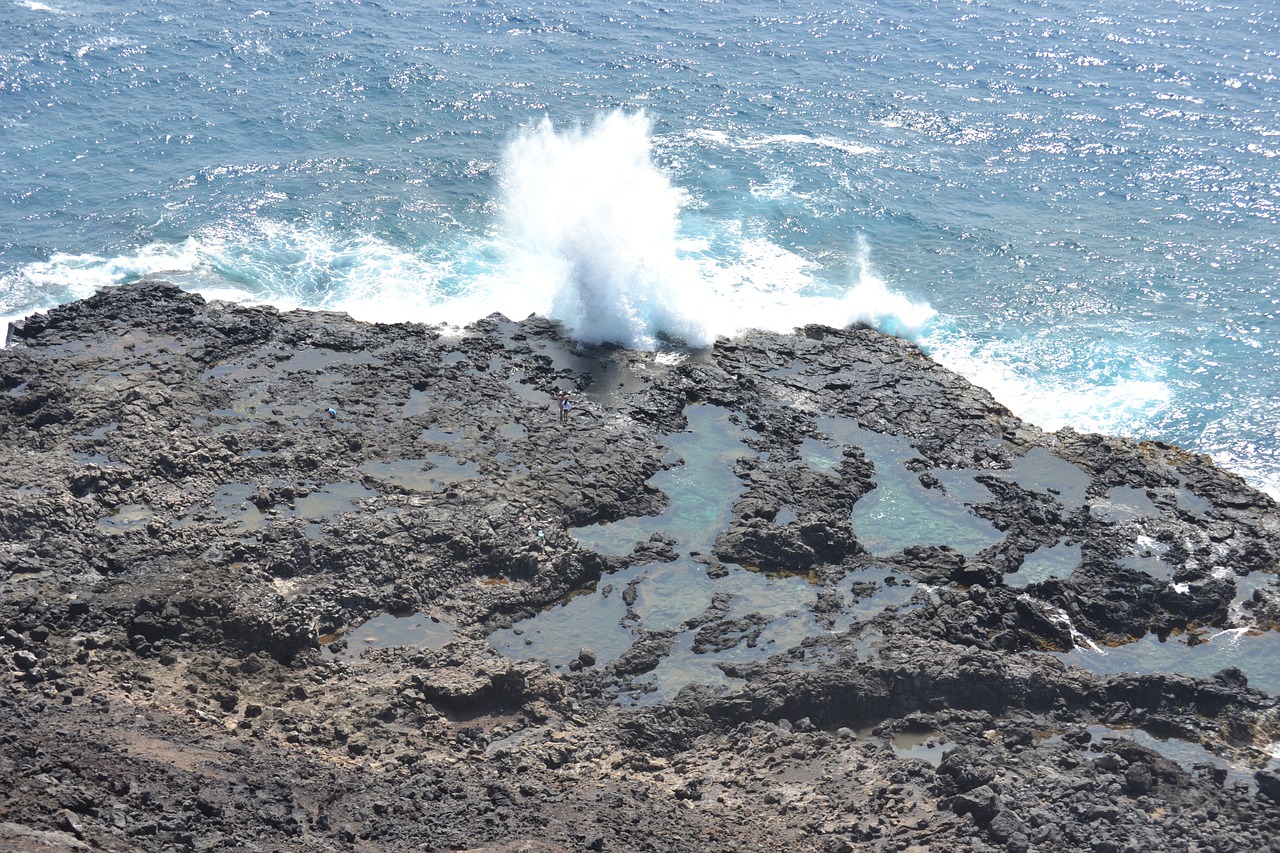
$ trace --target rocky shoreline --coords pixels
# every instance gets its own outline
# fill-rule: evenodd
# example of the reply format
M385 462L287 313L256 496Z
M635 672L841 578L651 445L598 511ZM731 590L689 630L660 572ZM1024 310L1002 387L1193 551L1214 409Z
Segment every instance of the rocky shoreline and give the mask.
M1198 678L1167 668L1108 676L1070 664L1072 648L1121 646L1150 635L1189 647L1224 629L1268 639L1279 622L1280 514L1274 501L1203 458L1163 444L1036 429L908 343L865 329L804 328L793 335L753 334L691 353L577 347L547 320L491 317L462 329L358 323L342 315L210 303L163 282L137 282L17 323L0 358L1 475L8 497L1 510L0 847L10 850L1009 851L1280 850L1277 688L1232 666ZM537 618L575 597L628 625L615 652L588 644L560 662L539 656ZM705 451L725 475L713 530L698 524L662 478L690 469L699 434L734 432L729 450ZM424 643L364 642L359 627L382 614L418 614L435 632ZM886 529L890 496L956 513L948 528ZM653 616L659 570L698 583L678 618ZM800 602L788 608L740 604L747 587ZM1043 554L1064 554L1066 570L1031 576ZM575 402L564 425L552 405L561 390ZM634 543L624 535L636 518L649 524ZM678 659L703 669L676 678Z

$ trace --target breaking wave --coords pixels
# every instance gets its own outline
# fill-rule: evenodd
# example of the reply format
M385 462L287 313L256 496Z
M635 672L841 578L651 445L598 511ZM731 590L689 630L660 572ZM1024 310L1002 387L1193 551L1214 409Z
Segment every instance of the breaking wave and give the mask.
M650 350L666 339L697 347L753 327L784 332L809 323L840 325L863 322L893 334L912 335L933 316L933 309L895 292L871 270L868 245L856 236L850 236L848 280L831 282L812 261L734 222L689 219L689 193L674 185L653 160L651 124L645 114L616 111L585 127L557 128L549 119L520 132L508 145L500 172L498 221L488 236L462 235L445 244L405 248L373 235L252 216L246 222L209 226L180 244L149 244L132 253L113 257L61 254L27 268L4 291L49 306L89 295L98 288L147 276L163 276L206 297L295 308L337 310L371 322L415 321L461 325L497 311L517 319L536 313L561 321L573 337L587 343L613 342Z
M648 349L665 336L696 346L752 327L784 331L812 322L842 325L863 321L895 334L910 334L933 316L932 308L897 294L871 272L865 242L851 238L855 280L836 284L822 280L812 263L762 237L716 223L686 221L689 194L674 185L652 159L652 127L645 114L614 111L588 127L557 128L549 119L523 132L508 146L504 167L503 235L509 266L508 286L530 290L542 302L542 312L563 322L576 338L589 342L611 341Z

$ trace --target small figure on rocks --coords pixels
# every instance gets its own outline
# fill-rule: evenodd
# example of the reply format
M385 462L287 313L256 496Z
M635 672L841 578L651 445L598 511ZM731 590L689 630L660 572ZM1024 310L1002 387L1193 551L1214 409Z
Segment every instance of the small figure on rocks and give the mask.
M567 394L562 391L558 397L558 403L560 423L567 423L571 404Z

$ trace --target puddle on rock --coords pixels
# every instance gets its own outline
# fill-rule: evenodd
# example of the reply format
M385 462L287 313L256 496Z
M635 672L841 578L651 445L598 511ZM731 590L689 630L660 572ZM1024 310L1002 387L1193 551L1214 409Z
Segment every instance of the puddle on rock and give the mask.
M741 441L747 433L729 420L729 412L709 405L686 409L691 431L663 439L684 463L655 475L649 482L667 494L670 507L662 514L573 530L581 545L611 555L629 554L636 544L658 531L676 540L679 557L670 563L637 565L604 576L593 586L512 627L494 632L488 639L500 652L518 659L546 659L554 669L567 669L586 648L594 654L596 668L606 667L623 657L636 645L667 634L648 671L632 679L633 693L618 700L638 705L666 701L689 683L732 689L738 681L724 670L759 663L800 646L808 638L844 631L912 598L916 585L879 567L847 573L834 587L818 587L808 576L770 575L729 564L713 575L690 554L710 552L716 536L730 519L731 506L743 487L732 471L735 459L752 453ZM822 618L814 614L822 592Z
M1105 499L1092 502L1089 508L1090 513L1094 518L1113 524L1136 521L1141 518L1160 515L1158 509L1144 490L1128 486L1114 486Z
M960 472L947 472L953 488L947 490L927 488L921 484L918 474L907 468L905 463L918 455L908 439L864 429L852 421L821 417L817 426L840 444L859 447L873 464L876 488L858 500L852 511L851 522L857 539L874 556L889 556L915 545L946 545L969 557L1001 541L1003 535L987 521L977 516L952 492L959 489Z
M1045 447L1035 447L1027 451L1024 455L1013 460L1010 469L983 472L1016 483L1027 490L1049 495L1060 501L1068 514L1085 504L1087 488L1092 484L1092 477L1073 463L1063 459Z
M404 418L420 416L427 414L432 410L435 398L430 394L424 391L410 390L409 397L402 406L400 413Z
M512 422L499 427L497 431L498 435L507 440L513 442L521 442L528 438L527 430L519 423Z
M594 590L579 591L560 604L554 605L536 616L509 628L499 630L490 635L489 642L503 654L516 659L546 659L554 668L563 670L585 647L595 654L598 665L606 665L616 660L629 649L636 639L636 633L632 630L635 619L628 616L628 607L624 600L624 589L642 572L644 567L632 567L602 578Z
M303 497L295 499L291 515L311 521L327 519L339 514L359 510L358 502L366 499L378 497L379 493L369 489L359 482L340 482L325 485ZM279 506L283 514L287 512L287 507Z
M108 348L112 352L127 352L134 356L152 355L159 353L169 354L182 351L188 347L194 351L202 347L204 342L203 338L184 342L173 336L167 335L154 335L141 330L132 330L114 338Z
M229 483L220 487L210 499L215 513L232 521L239 532L244 533L256 531L262 527L266 515L248 499L256 490L256 486L249 483ZM184 526L191 518L187 516L178 526Z
M513 395L530 409L544 409L550 412L556 411L556 398L554 394L525 382L526 377L524 371L514 369L504 382Z
M1162 490L1167 493L1172 493L1180 510L1205 518L1214 506L1211 501L1196 494L1192 489L1190 483L1185 475L1170 466L1169 471L1178 481L1178 486Z
M321 637L321 652L324 659L357 660L368 649L406 647L416 649L436 650L444 647L453 637L453 625L425 613L418 612L409 615L385 613L363 623L342 636ZM332 648L335 644L341 645L337 651ZM345 644L339 644L338 640L345 640Z
M859 740L882 736L887 739L897 758L921 760L930 764L935 768L939 766L945 752L955 747L955 743L946 739L942 732L934 730L922 730L912 729L885 735L877 735L876 730L880 724L870 724L855 729L855 735Z
M1108 751L1108 743L1127 740L1152 750L1161 756L1180 765L1185 771L1192 772L1196 765L1208 765L1225 772L1227 785L1243 785L1256 792L1256 783L1253 778L1255 768L1231 761L1215 754L1198 743L1178 738L1157 737L1140 728L1118 728L1102 724L1096 724L1088 726L1088 731L1092 736L1090 751L1101 753ZM1267 769L1280 771L1280 759L1273 757L1265 763ZM1061 733L1055 733L1044 741L1048 746L1062 740Z
M458 428L446 429L437 422L430 427L420 432L417 438L417 442L443 444L451 446L464 437L464 430Z
M326 485L312 491L306 496L296 498L292 505L282 501L271 506L266 510L261 510L250 500L260 487L249 483L231 483L222 485L210 499L214 513L229 520L239 533L252 533L262 529L265 524L275 519L302 519L313 522L329 519L338 514L359 510L358 501L379 496L378 492L369 490L358 482L341 482ZM194 521L193 516L186 516L177 523L177 527L186 527Z
M800 458L812 469L823 473L834 473L841 463L843 458L842 452L831 448L825 443L812 437L804 439L799 449Z
M108 434L118 428L121 425L116 421L112 421L97 428L87 435L88 439L101 439L106 438Z
M746 433L730 421L728 410L710 405L688 407L685 412L691 432L673 434L664 438L664 443L684 460L683 464L657 473L648 482L669 497L669 506L661 515L629 518L615 522L572 529L571 533L583 546L607 555L625 555L632 551L636 543L647 540L654 532L662 532L677 540L686 552L710 553L716 537L730 519L732 505L743 489L743 484L732 472L734 461L753 452L741 443Z
M428 454L425 458L399 460L388 462L367 462L359 466L359 470L380 482L417 493L435 493L461 482L475 478L478 474L477 466L468 460L458 461L444 454Z
M233 363L218 365L206 371L202 375L203 380L228 380L239 386L243 386L250 383L265 383L271 381L277 374L276 368L262 362L247 364Z
M361 352L348 352L319 348L297 350L286 359L275 366L276 373L323 372L332 370L336 365L382 365L384 360Z
M845 600L842 609L835 615L830 633L841 633L860 623L870 620L891 606L899 608L899 612L905 612L920 587L910 578L900 576L890 569L879 567L871 567L847 573L837 586Z
M1171 581L1174 573L1174 566L1164 560L1163 556L1168 550L1166 546L1146 536L1139 536L1134 545L1134 553L1122 558L1119 563L1124 567L1133 570L1142 572L1158 580Z
M603 576L594 589L583 591L521 623L493 633L488 640L501 652L516 659L545 659L557 670L567 669L584 648L592 650L598 667L605 667L623 657L635 643L652 632L674 632L670 649L661 653L653 670L634 678L635 694L619 699L639 706L672 699L686 684L731 687L737 682L720 667L756 664L800 646L807 638L843 631L911 598L916 587L894 582L890 571L878 568L850 572L837 585L845 607L823 622L813 614L820 590L803 577L771 576L730 565L723 577L710 577L705 566L683 557L671 563L634 566Z
M114 462L104 454L100 453L87 453L79 451L73 451L73 457L79 464L87 466L94 465L100 468L107 469L120 467L121 463Z
M118 535L139 529L144 529L149 521L154 518L154 514L149 507L137 504L127 504L119 507L110 515L103 518L97 523L97 528L102 532L113 535Z
M933 731L907 731L895 733L891 739L891 744L898 759L913 759L925 761L934 767L938 767L945 752L955 746L954 742L944 740L941 732Z
M1081 546L1061 543L1050 547L1042 547L1027 555L1017 571L1004 575L1004 581L1009 587L1022 588L1051 579L1066 579L1082 562Z

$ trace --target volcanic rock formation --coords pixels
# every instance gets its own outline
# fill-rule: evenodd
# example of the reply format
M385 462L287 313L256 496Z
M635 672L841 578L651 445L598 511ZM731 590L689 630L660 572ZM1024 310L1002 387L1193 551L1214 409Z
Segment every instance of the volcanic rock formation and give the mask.
M1110 676L1074 664L1149 636L1189 655L1219 630L1268 643L1277 619L1280 519L1275 502L1204 458L1160 443L1036 429L908 343L861 327L747 335L698 351L643 352L575 345L550 321L492 316L465 328L363 324L341 315L211 303L163 282L137 282L17 323L0 358L0 628L0 848L16 850L692 850L1280 850L1277 687L1237 667L1193 677L1175 662ZM410 613L422 634L391 640L369 627ZM575 403L565 425L553 405L563 390Z

